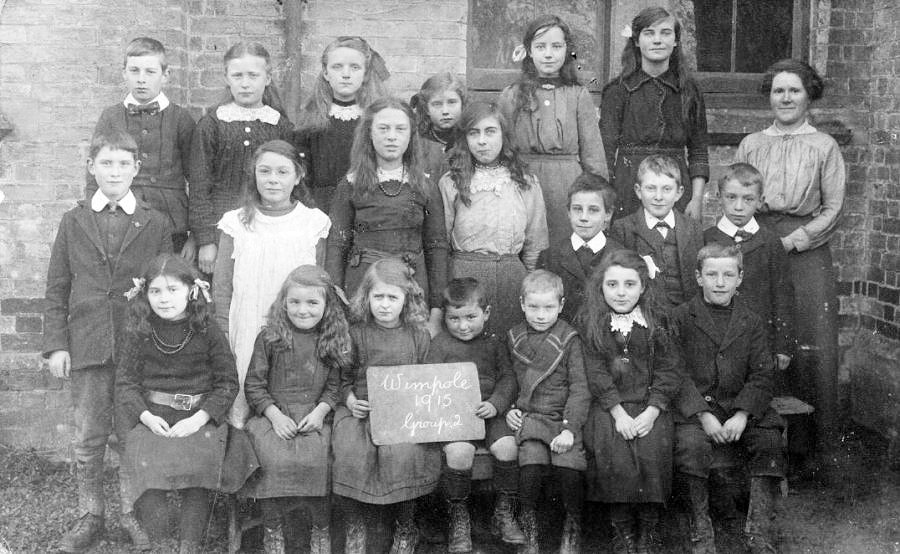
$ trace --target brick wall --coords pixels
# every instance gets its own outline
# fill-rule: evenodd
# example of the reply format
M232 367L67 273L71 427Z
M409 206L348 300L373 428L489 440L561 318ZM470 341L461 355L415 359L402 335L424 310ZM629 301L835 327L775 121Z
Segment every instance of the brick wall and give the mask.
M100 110L124 96L121 69L123 47L141 33L160 38L169 49L172 74L166 91L173 100L189 106L196 118L224 94L222 56L237 39L261 41L273 55L274 82L280 86L291 114L295 114L320 69L319 57L325 45L340 34L363 35L385 58L392 75L388 85L394 93L407 99L428 75L444 70L465 74L467 0L291 0L282 4L274 0L168 0L156 2L118 2L114 0L0 0L0 110L12 123L13 131L0 142L0 185L7 198L0 206L0 442L32 446L65 454L69 438L67 388L43 370L40 362L41 302L50 247L62 212L83 196L83 166L90 134ZM816 0L821 20L814 24L813 50L817 66L828 74L828 98L813 111L816 122L838 120L854 131L853 140L842 149L850 172L847 216L832 246L840 275L843 364L842 383L854 382L851 392L882 394L878 402L854 403L854 416L875 426L891 418L897 387L900 269L900 159L897 148L900 119L900 11L893 0ZM770 123L768 110L710 109L710 129L721 131L755 131ZM710 157L716 168L732 161L734 148L714 147ZM633 4L615 0L614 17L629 19ZM707 221L712 221L717 203L713 192L707 199Z

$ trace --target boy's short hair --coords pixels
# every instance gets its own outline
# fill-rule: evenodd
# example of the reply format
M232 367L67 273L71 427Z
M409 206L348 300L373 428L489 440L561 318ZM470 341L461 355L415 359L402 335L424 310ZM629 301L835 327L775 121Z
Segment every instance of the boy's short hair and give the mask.
M559 276L552 272L543 269L539 269L530 273L523 279L520 291L520 296L524 299L528 293L541 293L551 291L555 293L560 300L564 297L564 288L562 280Z
M652 154L642 160L638 167L637 174L637 182L639 185L647 173L653 173L659 175L664 175L674 179L678 187L683 187L681 170L678 162L672 157L659 154Z
M136 161L138 158L138 146L135 140L127 131L111 128L101 133L95 134L92 138L89 153L89 157L92 161L104 147L114 150L123 150L131 153Z
M166 51L162 43L155 39L147 37L138 37L131 41L126 48L125 55L123 59L123 68L127 63L127 58L132 57L154 55L158 57L160 62L161 67L164 72L167 68Z
M471 303L475 303L483 310L487 308L490 304L490 298L485 288L476 278L469 277L451 279L448 283L442 294L442 309L446 310L448 307L459 308L467 305Z
M617 194L614 189L610 186L607 180L600 176L584 172L577 177L569 187L567 199L567 208L571 206L571 200L574 195L581 192L595 192L600 195L603 201L606 212L611 213L616 209L617 199Z
M704 262L708 259L717 258L734 258L737 262L739 272L743 270L743 257L741 248L737 245L729 245L721 243L713 242L702 247L699 251L697 257L697 271L702 272Z
M746 187L756 187L759 195L763 195L764 180L763 176L753 165L741 162L730 165L723 176L718 180L718 190L720 194L722 189L729 181L734 180Z

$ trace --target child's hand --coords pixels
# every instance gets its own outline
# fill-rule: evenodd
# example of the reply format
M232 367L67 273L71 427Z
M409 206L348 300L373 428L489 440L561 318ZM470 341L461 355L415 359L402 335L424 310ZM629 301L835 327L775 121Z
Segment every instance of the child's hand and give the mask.
M691 201L685 206L684 215L694 220L699 221L702 216L702 207L703 199L702 195L698 196L692 197Z
M196 241L193 235L189 235L187 239L181 250L180 255L184 260L192 265L197 256L197 252Z
M476 405L475 414L478 418L485 419L491 418L496 416L498 412L495 406L491 403L487 401L483 401Z
M655 406L648 406L643 412L633 419L633 432L638 437L643 437L648 435L661 411Z
M297 423L291 418L286 415L278 408L274 404L265 409L265 415L270 422L276 435L283 440L290 440L296 435L298 427Z
M354 397L352 400L348 399L347 406L353 416L359 419L365 419L368 415L371 409L367 400L361 400Z
M213 273L217 254L217 244L207 244L200 247L198 253L198 264L201 271L205 273Z
M170 431L169 425L167 423L164 419L149 412L148 410L144 410L141 414L139 419L151 432L158 436L169 437Z
M195 433L209 421L210 417L208 413L201 409L193 415L174 424L170 429L169 436L172 438L182 438L187 437Z
M574 434L568 429L562 431L551 441L550 446L551 451L555 453L562 454L567 452L574 446Z
M723 424L723 436L726 442L734 442L739 441L746 427L749 413L743 410L739 410Z
M510 429L514 431L518 431L521 428L523 420L523 415L520 409L514 408L507 412L506 419L507 424Z
M51 373L56 378L66 379L70 376L71 360L69 352L65 350L57 350L52 352L48 360L48 366Z
M722 426L717 417L710 412L701 412L698 416L704 431L715 443L720 444L726 443L725 437Z
M783 371L787 369L791 361L791 356L784 354L776 354L776 365L778 370Z
M636 436L634 429L634 420L624 409L620 404L618 404L610 409L610 414L614 419L616 431L626 440L633 440Z
M327 412L316 408L300 420L300 421L297 425L297 432L301 434L316 432L320 432L322 429L325 416Z

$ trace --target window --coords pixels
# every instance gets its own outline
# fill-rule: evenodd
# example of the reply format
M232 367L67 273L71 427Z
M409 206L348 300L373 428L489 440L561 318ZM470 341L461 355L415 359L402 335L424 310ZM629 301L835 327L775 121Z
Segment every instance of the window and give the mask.
M604 0L469 0L467 84L476 96L491 97L518 78L520 71L520 64L511 61L513 49L520 43L526 27L530 21L543 14L550 13L558 15L571 29L575 39L582 82L593 92L599 93L606 80L609 63L608 46L609 42L608 27L610 3Z

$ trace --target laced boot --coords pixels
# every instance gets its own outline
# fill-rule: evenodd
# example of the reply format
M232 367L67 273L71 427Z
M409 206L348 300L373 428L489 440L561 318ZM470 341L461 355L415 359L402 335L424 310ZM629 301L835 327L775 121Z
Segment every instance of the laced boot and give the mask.
M319 527L312 525L310 533L310 554L330 554L331 550L331 543L329 527Z
M367 554L367 530L361 513L352 512L347 515L345 549L345 554Z
M688 498L690 510L690 530L691 550L692 554L715 554L716 552L714 528L709 513L708 490L708 480L699 477L683 476L688 489Z
M577 554L581 552L581 547L582 543L581 538L581 524L580 519L571 514L567 513L564 524L561 540L559 554Z
M86 513L77 520L61 539L59 544L59 548L62 552L71 553L79 553L88 550L102 535L104 531L104 518L98 515Z
M448 548L448 552L455 553L471 552L472 548L470 516L466 502L457 500L448 502L449 511Z
M285 542L281 524L275 527L264 526L264 538L263 542L265 554L285 554Z
M611 521L614 531L614 554L636 554L636 538L634 530L633 520L628 521Z
M510 544L526 544L526 537L515 519L514 505L514 494L507 492L498 492L494 508L492 520L492 530L493 534L499 536L503 542Z
M639 522L635 550L636 554L655 554L659 552L659 541L656 532L658 521L657 519L643 519L639 518Z
M152 545L148 535L131 511L120 516L120 524L130 537L136 549L143 551L147 551L152 550Z
M751 477L750 486L749 506L744 530L747 546L752 554L772 554L777 552L774 545L771 521L774 516L775 504L775 492L779 478L769 477Z
M396 522L390 554L414 554L418 540L418 531L415 522L412 518L407 519L400 519Z
M523 507L520 518L521 520L521 529L525 538L524 543L518 548L518 554L540 554L539 545L537 515L534 507Z

